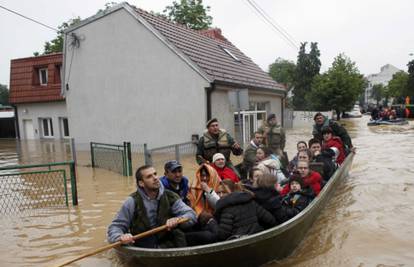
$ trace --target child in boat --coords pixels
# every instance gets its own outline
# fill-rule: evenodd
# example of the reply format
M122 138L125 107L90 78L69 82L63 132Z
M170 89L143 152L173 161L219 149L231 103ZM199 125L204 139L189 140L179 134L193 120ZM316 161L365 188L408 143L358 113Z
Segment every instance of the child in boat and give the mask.
M230 180L223 180L220 184L217 192L220 197L216 204L216 208L215 217L218 223L218 241L236 238L246 235L254 234L263 230L263 226L268 227L274 226L276 222L273 216L267 211L255 202L253 198L253 193L243 190L240 184L236 184Z
M302 189L304 184L302 178L297 174L293 174L290 178L289 182L290 186L290 191L283 199L282 203L286 219L292 218L302 211L302 210L306 208L309 203L311 202L313 193L311 188L309 187Z
M304 184L303 184L302 188L310 187L315 195L317 196L320 192L322 183L322 179L321 175L317 172L310 170L310 166L309 168L310 163L307 161L299 161L298 164L298 168L297 166L298 171L293 173L292 175L294 175L299 174L302 179ZM279 186L276 188L280 193L282 197L283 197L289 193L291 189L290 186L290 182L283 187L283 188Z

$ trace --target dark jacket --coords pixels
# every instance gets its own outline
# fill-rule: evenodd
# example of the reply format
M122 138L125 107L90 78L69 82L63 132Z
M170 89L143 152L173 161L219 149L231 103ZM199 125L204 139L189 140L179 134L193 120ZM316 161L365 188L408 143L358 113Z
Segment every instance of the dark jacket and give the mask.
M236 237L253 234L263 230L262 225L267 226L272 226L276 224L274 217L267 211L260 206L253 200L253 196L246 192L234 192L222 198L217 202L215 216L218 223L218 240L225 240L232 237Z
M312 201L313 197L313 193L311 189L307 188L295 193L291 192L283 198L282 204L287 219L293 218L295 216L307 207L308 204Z
M272 188L261 187L257 188L249 188L255 195L255 201L261 206L273 215L275 219L277 224L283 223L286 219L285 213L283 208L282 207L282 201L281 197L279 193L276 189Z
M315 162L319 162L323 163L323 176L322 174L323 179L325 182L328 181L335 171L336 170L336 166L333 161L334 153L331 149L325 149L327 150L322 150L320 154L315 157L314 160Z
M323 140L323 137L321 131L324 126L329 126L332 130L335 136L339 136L343 143L347 148L351 148L353 147L351 139L346 129L334 121L331 120L326 117L325 116L325 120L322 125L318 125L314 124L312 133L314 137L320 140Z
M205 225L201 226L201 229L197 231L186 232L185 234L187 243L188 246L192 246L208 244L213 243L217 241L217 234L218 228L217 221L213 219L212 219Z

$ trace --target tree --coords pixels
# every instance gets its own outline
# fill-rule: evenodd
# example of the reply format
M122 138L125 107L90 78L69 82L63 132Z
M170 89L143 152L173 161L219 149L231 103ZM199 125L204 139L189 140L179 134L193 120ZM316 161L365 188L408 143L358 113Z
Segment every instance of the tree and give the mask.
M380 101L384 98L385 94L385 88L383 84L374 84L372 88L371 97L375 99L377 103L377 107L378 106Z
M309 107L305 100L306 95L310 92L312 83L314 79L319 73L321 65L320 56L320 52L316 42L311 42L311 51L308 53L306 53L306 48L307 42L302 43L299 51L296 67L293 94L293 104L296 109L306 109Z
M285 85L288 89L291 88L294 82L296 66L294 62L287 60L284 59L279 57L275 61L275 62L269 65L269 74L273 79L274 80Z
M63 23L59 26L58 27L57 37L53 39L49 42L50 41L46 41L44 45L44 50L41 54L44 55L53 53L62 52L63 50L64 30L65 30L69 27L74 25L80 22L82 18L78 17L75 17L77 18L73 18L68 21ZM40 55L40 53L38 52L34 52L33 55L36 56Z
M400 71L400 72L395 73L392 78L389 82L387 88L388 86L388 92L389 96L394 98L394 102L400 104L404 103L404 100L406 95L404 95L407 90L407 84L409 75L405 72L404 71Z
M117 2L108 2L104 5L104 9L99 9L96 14L100 14L105 12L112 7L118 4Z
M403 92L405 97L408 96L412 99L414 99L414 60L412 60L407 64L408 68L408 78L407 83L406 90Z
M182 24L183 24L192 29L198 30L207 29L211 26L212 22L212 17L206 14L211 10L209 6L204 7L202 1L203 0L180 0L179 2L173 1L172 5L165 8L163 12L169 20Z
M8 105L9 103L9 91L6 85L0 84L0 104L4 105Z
M360 73L355 64L345 54L339 54L335 59L331 67L328 71L321 75L316 76L312 86L311 92L306 96L306 100L311 103L311 107L320 110L335 110L337 115L337 119L340 120L340 114L351 109L366 85L366 81Z

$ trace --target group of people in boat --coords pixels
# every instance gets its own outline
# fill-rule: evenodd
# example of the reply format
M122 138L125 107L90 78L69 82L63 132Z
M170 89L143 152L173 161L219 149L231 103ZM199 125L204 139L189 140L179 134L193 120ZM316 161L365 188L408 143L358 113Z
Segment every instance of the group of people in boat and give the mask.
M397 109L397 110L393 107L390 108L386 107L379 106L378 108L376 107L372 110L371 115L371 119L374 120L385 120L383 121L393 120L397 119L399 117L403 117L403 110L400 108Z
M256 233L287 221L298 214L318 195L322 188L345 158L347 153L354 151L351 140L346 130L340 125L317 112L314 118L313 138L306 142L301 140L297 145L297 154L290 162L284 149L286 139L284 129L278 124L275 114L269 115L266 122L255 134L249 145L243 150L233 137L220 127L217 119L212 119L207 122L205 132L198 142L196 157L199 166L192 180L183 175L183 166L176 160L166 162L164 166L164 176L160 177L153 166L145 165L138 168L135 175L138 190L129 196L108 228L108 239L110 243L120 241L124 244L133 244L140 247L151 248L167 248L199 245L238 238ZM169 230L134 241L133 236L165 224ZM234 167L230 159L231 152L235 155L243 155L243 162ZM181 218L187 218L187 222L181 223Z

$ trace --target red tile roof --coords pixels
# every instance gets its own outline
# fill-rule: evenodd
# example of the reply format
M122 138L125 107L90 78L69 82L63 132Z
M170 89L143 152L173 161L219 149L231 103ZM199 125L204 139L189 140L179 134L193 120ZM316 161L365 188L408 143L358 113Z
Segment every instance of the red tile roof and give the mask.
M61 101L65 99L61 95L61 87L59 70L56 66L61 66L63 57L61 53L56 53L52 54L40 56L17 59L11 60L10 81L10 88L9 101L12 104L27 103L42 102ZM48 68L48 81L47 85L39 85L38 70L40 68Z
M215 81L234 84L251 88L256 88L277 89L285 91L285 87L275 81L255 63L222 35L220 29L214 29L205 31L192 30L183 25L174 23L164 18L152 14L140 9L135 9L137 13L153 26L157 30L168 39L167 40L180 50L195 63L209 76L210 80ZM225 52L223 48L227 49L241 61L238 61Z

